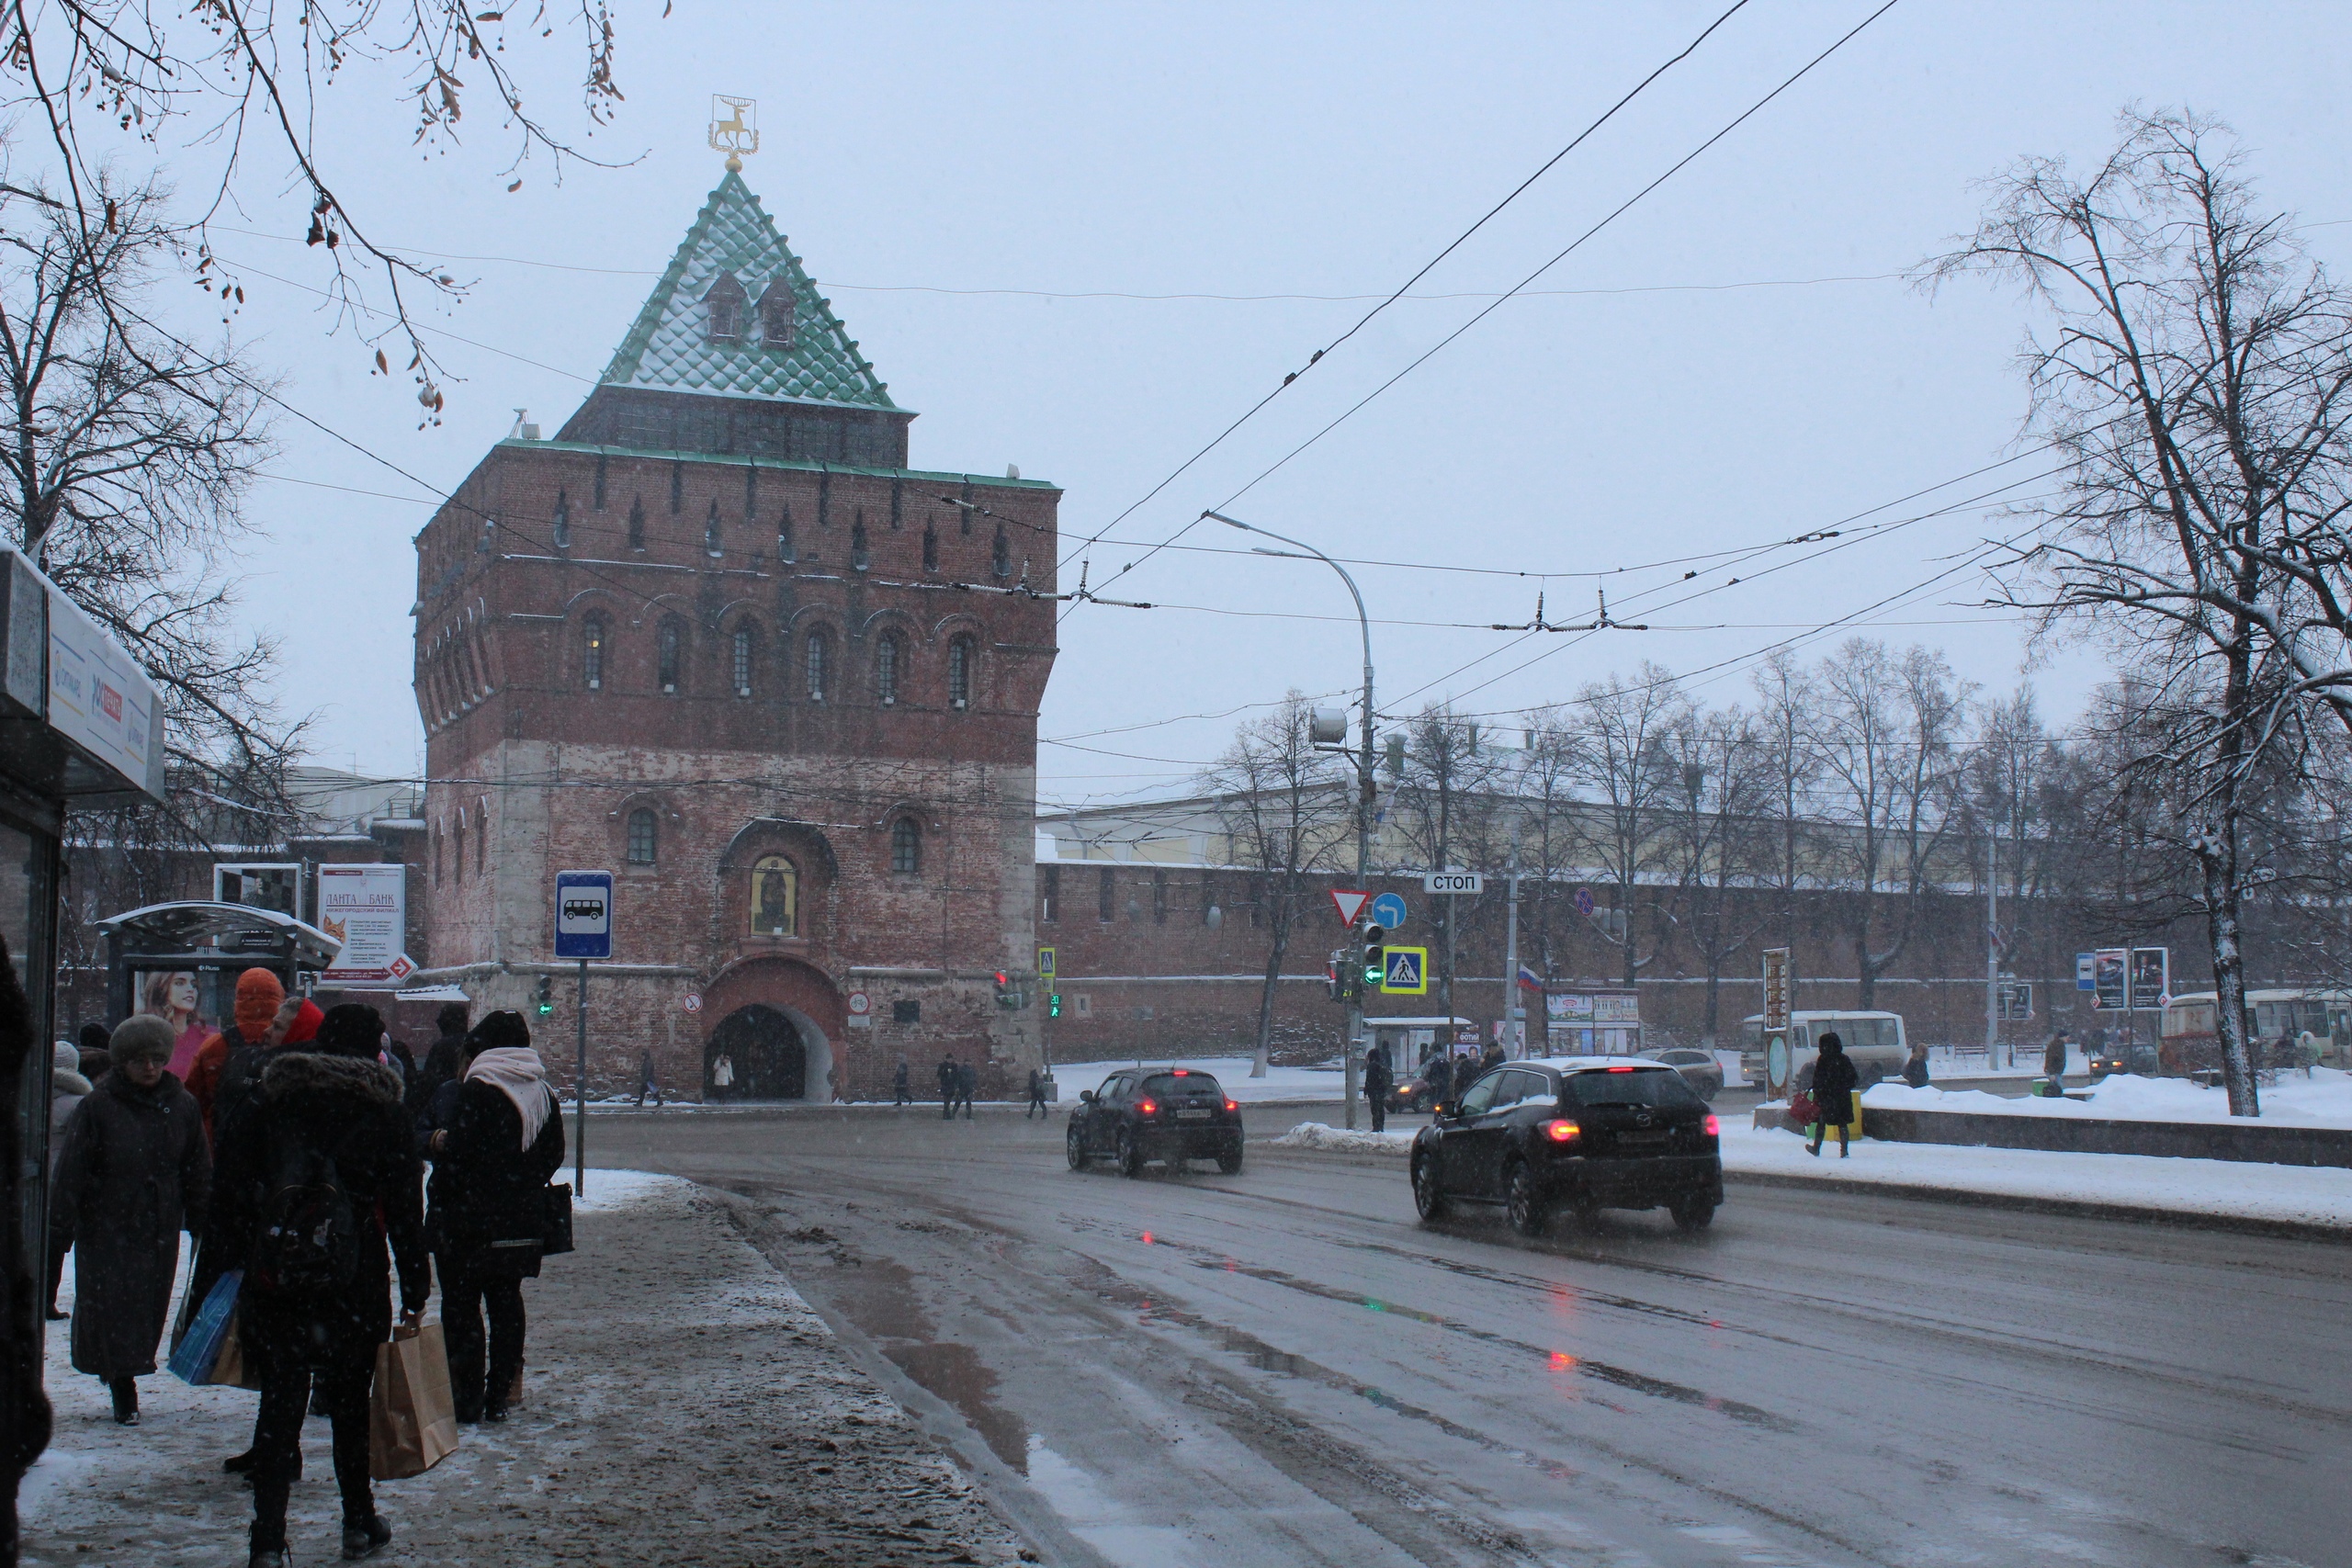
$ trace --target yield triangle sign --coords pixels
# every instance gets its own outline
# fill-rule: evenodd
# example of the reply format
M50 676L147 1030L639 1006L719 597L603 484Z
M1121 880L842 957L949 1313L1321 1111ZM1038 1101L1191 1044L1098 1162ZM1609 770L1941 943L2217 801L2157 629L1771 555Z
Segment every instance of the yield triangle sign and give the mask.
M1369 891L1335 889L1331 890L1331 897L1343 926L1352 928L1374 897Z

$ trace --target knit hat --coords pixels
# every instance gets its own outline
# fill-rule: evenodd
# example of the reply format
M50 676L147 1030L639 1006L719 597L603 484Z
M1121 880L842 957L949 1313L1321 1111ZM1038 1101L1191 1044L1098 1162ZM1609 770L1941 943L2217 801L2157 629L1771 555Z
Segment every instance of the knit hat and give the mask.
M318 1027L314 1043L322 1053L345 1056L373 1058L381 1051L384 1029L379 1010L365 1004L345 1003L327 1010Z
M175 1042L170 1025L163 1018L143 1013L131 1016L115 1029L110 1038L110 1050L115 1066L123 1066L150 1056L168 1062Z
M79 1072L81 1054L78 1048L70 1042L61 1040L56 1042L53 1053L52 1071Z
M284 988L276 973L259 966L247 969L237 979L233 1010L234 1022L243 1036L250 1043L258 1043L269 1027L284 998Z
M293 1021L287 1032L282 1043L289 1046L311 1042L317 1034L325 1016L313 1000L304 998Z
M472 1028L467 1036L467 1049L469 1055L494 1048L527 1048L530 1044L529 1030L521 1014L512 1010L500 1010L489 1014Z

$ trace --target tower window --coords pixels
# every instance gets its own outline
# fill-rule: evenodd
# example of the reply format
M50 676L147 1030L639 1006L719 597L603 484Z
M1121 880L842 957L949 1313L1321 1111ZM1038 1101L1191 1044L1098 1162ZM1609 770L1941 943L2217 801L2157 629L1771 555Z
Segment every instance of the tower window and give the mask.
M903 523L903 481L894 479L891 483L890 497L889 527L894 531L901 529Z
M921 867L922 830L916 819L909 816L900 816L893 825L891 838L891 869L895 874L919 874Z
M866 526L861 515L854 522L852 538L852 563L854 570L861 571L868 570L870 566L869 546Z
M432 877L435 884L439 884L443 878L443 862L445 832L443 828L437 821L433 829Z
M991 551L991 568L994 574L1001 578L1010 576L1012 571L1009 537L1001 524L995 531Z
M764 346L789 352L796 344L796 304L790 281L786 277L777 277L762 295L759 309Z
M582 655L583 682L588 690L600 690L604 681L606 624L602 614L590 614L583 623Z
M795 547L793 521L790 508L787 503L782 510L777 527L777 555L780 562L789 564L797 560Z
M462 882L466 874L466 841L467 821L462 808L458 814L455 830L453 836L453 880Z
M927 523L922 542L922 569L928 572L936 572L939 568L938 536L935 525Z
M1104 866L1099 870L1097 911L1099 921L1110 923L1114 918L1114 873L1112 867Z
M593 502L595 510L602 511L606 505L607 458L605 455L600 452L597 457L594 470Z
M741 624L733 631L731 670L734 691L739 697L747 698L752 694L754 633L750 624Z
M479 877L487 874L487 808L485 801L476 818L476 875Z
M716 558L723 555L720 515L715 498L711 503L706 525L705 548L707 555Z
M628 542L629 549L641 551L646 547L645 534L645 515L640 496L633 498L628 520Z
M896 634L886 634L877 640L876 654L876 697L882 705L893 705L898 699L901 643Z
M684 464L683 459L675 459L673 463L670 486L669 509L673 514L681 511L683 502L683 482L684 475Z
M714 342L733 342L741 338L742 311L747 299L744 289L731 274L722 273L705 296L707 337Z
M1060 878L1059 866L1046 866L1040 870L1040 894L1039 915L1040 923L1057 923L1059 902Z
M559 496L552 517L552 543L557 549L568 548L571 543L571 533L567 492L560 486Z
M675 694L681 683L684 627L678 617L673 615L664 617L660 626L658 635L658 681L664 694Z
M812 704L825 701L825 685L827 675L828 639L822 630L810 633L805 644L804 669L808 698Z
M959 710L968 708L971 700L972 671L975 649L971 637L959 635L951 640L948 650L947 679L950 706Z
M626 853L628 862L632 864L652 865L656 863L657 828L655 813L650 808L639 807L630 812L627 819Z
M1154 923L1159 925L1166 924L1169 904L1169 885L1167 872L1156 870L1152 877L1152 911Z

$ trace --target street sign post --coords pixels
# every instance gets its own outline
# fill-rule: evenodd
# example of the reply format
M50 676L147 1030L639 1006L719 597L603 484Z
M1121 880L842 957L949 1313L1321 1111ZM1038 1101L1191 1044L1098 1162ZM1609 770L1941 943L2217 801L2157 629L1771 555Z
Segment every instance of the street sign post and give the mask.
M2077 991L2091 992L2096 990L2095 971L2096 955L2092 953L2080 953L2075 955L2075 984Z
M1344 927L1351 929L1363 914L1365 908L1372 900L1372 895L1368 891L1334 888L1330 893L1337 912Z
M1381 894L1372 901L1372 919L1388 931L1397 931L1406 922L1409 915L1407 902L1401 895L1391 892Z
M612 952L613 874L602 870L559 871L556 881L554 952L557 958L579 961L577 1056L575 1085L575 1193L584 1197L585 1089L587 1074L587 990L588 963L591 959L608 960Z
M2129 1008L2128 964L2129 954L2127 949L2098 949L2093 954L2093 1009L2104 1011L2122 1011Z
M1036 971L1041 981L1050 981L1056 978L1057 972L1057 952L1055 946L1040 946L1037 950Z
M1470 872L1430 872L1423 874L1423 890L1431 895L1473 896L1483 893L1483 877L1481 874Z
M1385 948L1383 976L1378 989L1386 994L1425 995L1428 991L1428 950L1424 947L1400 947L1392 945Z
M1762 954L1762 978L1764 998L1762 1028L1766 1033L1782 1032L1790 1027L1792 1006L1792 975L1790 947L1765 949Z

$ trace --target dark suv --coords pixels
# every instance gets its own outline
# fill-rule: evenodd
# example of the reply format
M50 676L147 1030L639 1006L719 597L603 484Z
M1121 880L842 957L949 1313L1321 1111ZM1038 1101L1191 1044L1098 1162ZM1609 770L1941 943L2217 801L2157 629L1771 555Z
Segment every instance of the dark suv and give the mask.
M1411 1151L1411 1179L1417 1208L1424 1222L1443 1219L1457 1201L1503 1204L1515 1229L1529 1236L1539 1235L1560 1205L1587 1217L1602 1207L1646 1209L1665 1205L1680 1229L1692 1232L1709 1224L1723 1195L1717 1119L1676 1070L1664 1065L1604 1058L1565 1058L1511 1063L1487 1072L1416 1137Z
M1069 1117L1066 1137L1069 1168L1080 1171L1091 1159L1109 1155L1125 1176L1138 1176L1148 1160L1163 1159L1171 1170L1181 1171L1189 1158L1214 1158L1226 1175L1239 1172L1243 1163L1243 1125L1238 1104L1227 1097L1213 1075L1180 1067L1125 1070L1111 1075L1097 1090L1083 1091Z

